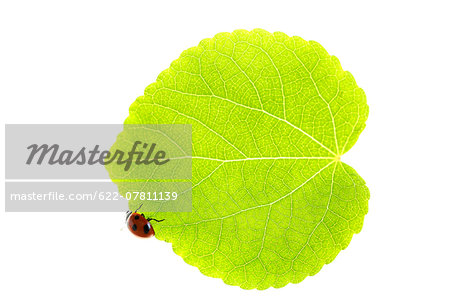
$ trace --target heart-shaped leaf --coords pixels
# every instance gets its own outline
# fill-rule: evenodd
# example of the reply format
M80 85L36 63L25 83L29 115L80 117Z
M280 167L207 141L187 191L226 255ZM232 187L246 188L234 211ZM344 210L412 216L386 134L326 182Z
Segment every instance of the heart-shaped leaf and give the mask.
M156 238L172 243L174 251L188 263L199 268L205 275L222 278L226 283L248 289L256 288L281 287L289 283L298 283L306 277L317 273L323 265L331 262L341 250L347 247L353 235L361 230L368 207L369 192L363 179L349 166L340 161L340 157L351 148L364 128L368 113L365 94L357 85L351 74L343 70L337 58L328 54L319 43L288 36L279 32L272 34L262 30L247 31L239 30L232 33L221 33L187 50L147 88L144 95L131 106L127 124L192 124L192 212L180 213L152 213L152 217L166 220L155 224ZM135 209L139 203L131 202L131 209Z

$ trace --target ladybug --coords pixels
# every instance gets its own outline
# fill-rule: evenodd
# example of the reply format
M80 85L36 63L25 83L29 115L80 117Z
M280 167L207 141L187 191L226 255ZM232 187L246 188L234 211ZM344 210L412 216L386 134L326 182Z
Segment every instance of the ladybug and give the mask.
M128 228L133 234L139 237L146 238L148 238L154 236L155 234L154 230L150 222L152 220L159 222L163 221L165 219L161 220L157 220L152 218L146 218L143 213L137 213L137 211L142 207L142 203L141 206L134 212L128 211L127 213L126 220Z

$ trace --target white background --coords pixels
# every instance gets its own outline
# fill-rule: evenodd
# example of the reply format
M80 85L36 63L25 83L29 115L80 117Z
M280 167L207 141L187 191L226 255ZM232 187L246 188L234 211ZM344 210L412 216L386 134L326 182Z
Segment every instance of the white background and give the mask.
M128 107L182 51L219 32L243 29L263 28L318 41L332 54L338 56L345 70L350 70L367 95L370 111L367 127L352 150L343 157L366 181L371 191L370 209L362 232L354 237L349 247L314 277L310 277L299 284L263 291L246 291L226 285L220 280L207 277L172 252L170 244L155 240L134 238L124 227L124 215L120 213L0 213L1 298L130 298L173 298L180 295L190 298L402 298L450 298L449 283L450 275L449 216L450 202L449 147L450 77L449 8L446 1L332 1L203 1L42 1L0 1L0 94L2 123L122 123L128 114ZM2 125L0 140L4 141L4 129Z

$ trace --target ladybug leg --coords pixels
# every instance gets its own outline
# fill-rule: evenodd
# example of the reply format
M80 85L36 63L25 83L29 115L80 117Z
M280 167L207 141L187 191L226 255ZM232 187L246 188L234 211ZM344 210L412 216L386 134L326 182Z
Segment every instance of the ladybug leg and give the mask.
M135 211L135 213L141 208L143 204L141 204Z
M157 222L161 222L165 220L166 219L159 220L151 218L147 218L148 222L149 221L153 220Z

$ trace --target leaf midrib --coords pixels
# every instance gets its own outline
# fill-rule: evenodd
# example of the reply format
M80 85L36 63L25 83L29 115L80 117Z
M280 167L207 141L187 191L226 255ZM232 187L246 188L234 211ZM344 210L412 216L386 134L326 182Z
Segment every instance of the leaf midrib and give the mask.
M339 156L329 148L309 134L300 128L296 126L290 122L284 119L278 117L264 110L252 107L247 106L236 102L213 94L211 95L199 95L188 93L165 87L161 87L156 91L163 90L167 90L173 92L179 93L187 96L202 97L214 97L218 99L226 101L249 110L253 110L258 112L263 113L279 121L283 122L302 133L330 153L335 157ZM162 108L171 110L181 115L194 120L210 130L213 130L199 120L192 116L187 115L171 107L156 103L141 103L142 106L153 105L158 106ZM223 139L224 137L218 133L214 131L216 135L217 135ZM234 149L236 147L228 141L227 141ZM238 151L244 156L247 156L239 150Z

